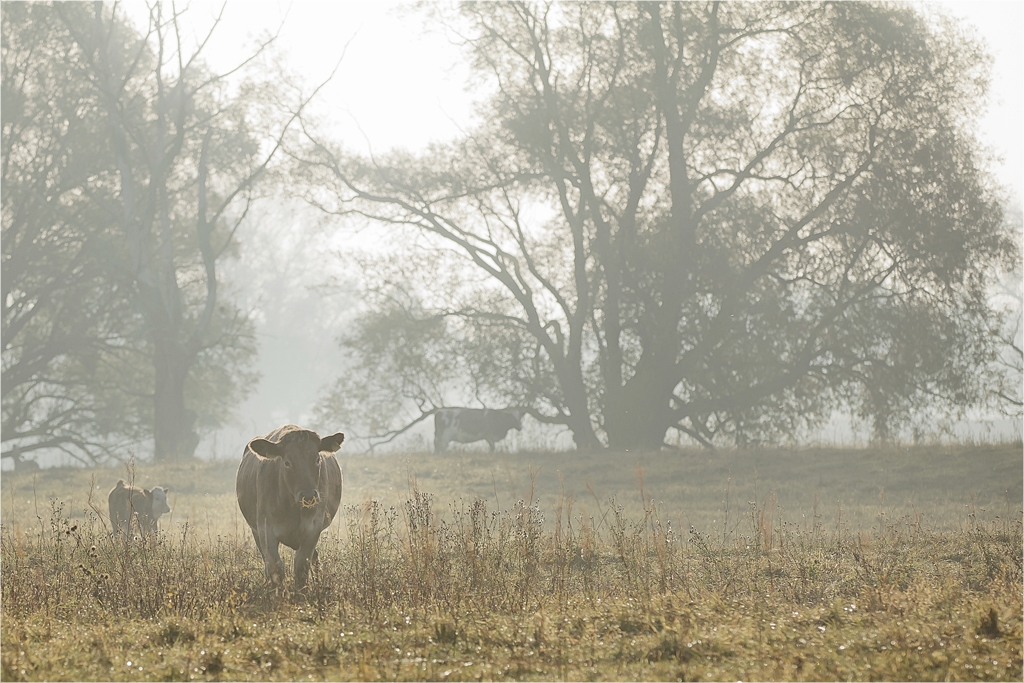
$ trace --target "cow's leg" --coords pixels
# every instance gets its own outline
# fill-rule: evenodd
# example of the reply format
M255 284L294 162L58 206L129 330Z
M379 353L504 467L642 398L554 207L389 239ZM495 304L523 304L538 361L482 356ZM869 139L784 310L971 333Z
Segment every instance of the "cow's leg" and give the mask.
M267 568L275 585L283 585L285 578L285 566L279 554L279 544L276 540L272 540L268 545L268 553L269 557L266 561Z
M435 431L434 448L434 454L442 454L447 444L440 431Z
M296 550L294 560L294 571L295 589L300 590L306 586L311 565L316 563L318 559L318 554L314 545L309 547L301 546Z
M271 536L268 528L264 526L253 530L254 536L258 547L264 560L267 578L277 586L284 582L285 570L284 564L279 554L279 543L276 538Z
M263 543L260 537L260 532L255 528L251 528L252 533L258 550L260 554L262 559L266 562L266 554L263 549Z

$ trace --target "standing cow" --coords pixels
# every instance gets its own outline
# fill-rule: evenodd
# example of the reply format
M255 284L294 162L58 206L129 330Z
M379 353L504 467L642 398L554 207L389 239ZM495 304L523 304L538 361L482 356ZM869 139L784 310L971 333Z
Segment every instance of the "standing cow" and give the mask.
M108 496L108 505L111 524L115 533L129 535L131 527L131 519L135 518L141 533L156 533L158 519L162 514L172 512L167 503L167 488L159 487L144 489L126 484L124 480L119 480Z
M338 433L322 438L314 432L291 425L285 425L260 438L254 438L246 447L236 476L236 495L241 512L251 529L265 564L267 575L276 584L284 580L285 569L279 554L279 543L295 549L294 566L295 587L300 589L305 586L310 567L318 562L318 554L315 547L322 531L330 525L340 506L343 482L341 468L334 454L344 442L344 433Z
M522 430L521 418L527 412L523 409L517 408L501 410L458 408L442 408L435 413L435 428L434 453L442 453L450 442L469 443L481 440L486 440L492 453L496 442L504 438L510 429Z

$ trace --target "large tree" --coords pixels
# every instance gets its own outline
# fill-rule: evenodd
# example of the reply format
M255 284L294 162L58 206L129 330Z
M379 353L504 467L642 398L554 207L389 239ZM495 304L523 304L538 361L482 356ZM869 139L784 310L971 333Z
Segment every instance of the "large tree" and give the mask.
M457 27L481 79L492 88L480 125L464 139L421 155L362 159L315 135L303 162L321 188L310 197L329 212L365 216L395 228L402 277L370 278L379 297L347 344L365 371L349 377L395 384L390 407L417 405L422 413L447 400L460 381L491 401L529 405L538 420L568 425L580 447L657 448L672 428L706 445L725 438L743 444L791 437L844 405L860 414L885 439L923 410L937 405L961 410L981 400L993 351L986 289L994 264L1012 258L993 183L982 167L972 125L986 86L987 58L976 41L948 23L902 4L832 3L498 3L464 4ZM398 380L372 376L381 365L400 375Z
M104 255L109 220L101 205L114 199L109 174L115 163L102 134L103 125L94 90L77 65L77 50L56 13L49 6L23 3L3 6L2 95L2 279L3 399L3 455L19 463L42 450L59 450L88 463L126 439L140 438L140 404L132 395L143 390L133 379L140 371L137 316L115 280L105 276Z
M265 39L233 69L214 73L202 58L219 18L206 35L195 38L182 30L180 8L153 3L141 33L116 5L98 3L4 4L4 452L51 446L57 432L71 434L95 454L104 437L152 435L157 459L191 458L199 440L199 422L212 427L253 376L246 367L255 350L249 321L218 290L218 263L231 254L237 228L250 207L298 110L308 101L261 61L272 38ZM56 423L69 410L75 415L73 425Z

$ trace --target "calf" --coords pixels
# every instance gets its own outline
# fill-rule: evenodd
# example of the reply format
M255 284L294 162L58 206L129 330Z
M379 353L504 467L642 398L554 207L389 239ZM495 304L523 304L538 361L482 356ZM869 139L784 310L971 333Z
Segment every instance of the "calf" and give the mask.
M167 488L159 487L144 489L128 485L120 479L108 495L108 505L111 524L114 531L126 535L130 534L131 520L135 518L141 533L155 533L157 529L157 521L161 514L172 512L167 503Z
M264 562L267 575L276 585L283 582L285 570L279 552L279 545L283 544L295 550L294 565L294 580L296 588L305 587L310 567L318 562L316 547L321 532L330 525L340 506L343 482L342 471L335 455L344 441L344 433L339 433L322 438L315 432L286 424L263 437L252 439L244 450L236 478L236 494L239 507L252 532Z
M435 428L434 453L442 453L450 442L469 443L481 440L487 440L491 452L493 452L495 443L504 438L510 429L522 430L521 418L527 411L517 408L502 410L458 408L442 408L435 413Z

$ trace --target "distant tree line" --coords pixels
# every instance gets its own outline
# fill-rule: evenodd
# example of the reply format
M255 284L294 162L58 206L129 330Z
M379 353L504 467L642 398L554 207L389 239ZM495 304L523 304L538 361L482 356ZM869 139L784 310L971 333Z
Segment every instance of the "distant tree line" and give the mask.
M1000 190L982 163L982 150L973 133L977 109L986 92L988 58L976 39L907 5L867 3L500 3L466 3L447 21L491 95L480 107L480 124L461 139L418 155L357 156L324 134L301 156L312 201L334 215L368 217L394 238L389 256L370 258L364 316L344 342L355 364L321 405L324 413L363 418L364 432L386 437L436 407L457 400L490 406L524 405L541 422L567 426L578 447L658 448L674 433L705 445L771 443L797 438L839 410L850 411L881 440L934 433L936 415L958 416L993 401L1020 401L1019 372L1008 381L998 365L1004 321L989 301L996 272L1019 272L1020 255L1002 212Z
M342 341L352 368L330 383L319 410L324 423L386 438L443 405L521 406L543 423L565 426L579 448L658 448L674 435L698 443L752 445L796 439L840 409L853 413L881 440L933 431L934 416L993 406L1020 418L1020 213L1010 214L973 131L987 86L988 57L976 39L907 5L855 3L467 3L436 17L460 40L485 92L477 127L422 154L355 155L303 113L312 95L291 84L267 58L271 35L223 74L202 59L209 35L192 47L173 5L153 4L146 27L136 29L115 6L98 3L2 3L2 455L22 462L54 448L86 463L152 439L154 457L172 461L193 456L201 430L220 424L255 380L253 322L219 288L223 263L237 248L239 227L258 197L284 189L341 220L370 223L381 248L344 256L363 278L362 313Z

